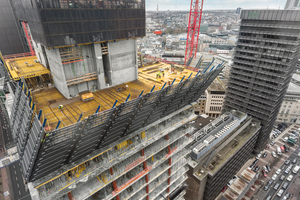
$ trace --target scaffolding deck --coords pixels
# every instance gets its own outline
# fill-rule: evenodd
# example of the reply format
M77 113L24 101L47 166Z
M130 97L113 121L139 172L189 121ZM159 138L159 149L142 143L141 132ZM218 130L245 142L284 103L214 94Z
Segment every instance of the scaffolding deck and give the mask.
M174 83L179 83L183 76L187 77L193 72L192 78L197 73L186 69L182 71L175 70L172 74L169 69L170 65L160 63L138 69L139 79L135 81L129 82L105 89L93 92L94 99L86 102L82 101L80 95L71 99L66 99L56 88L52 88L37 90L32 92L33 102L36 103L36 111L43 110L43 117L41 118L42 122L43 118L47 118L46 131L50 131L56 128L58 121L62 121L60 127L64 127L76 123L82 113L83 114L82 119L94 114L98 106L101 105L100 111L111 109L117 99L118 101L115 106L119 105L125 101L130 93L129 101L130 100L137 98L143 90L144 94L149 93L155 84L154 91L160 90L164 83L168 82L172 83L173 80L176 79ZM164 78L162 74L160 78L156 78L156 73L157 69L164 69ZM149 74L149 69L154 70L156 70ZM63 109L57 108L61 105L63 105Z
M21 78L29 78L38 77L42 75L50 74L50 71L40 63L39 62L35 62L37 61L37 57L35 56L31 56L27 57L13 58L6 60L6 64L8 67L9 72L13 80L18 80Z

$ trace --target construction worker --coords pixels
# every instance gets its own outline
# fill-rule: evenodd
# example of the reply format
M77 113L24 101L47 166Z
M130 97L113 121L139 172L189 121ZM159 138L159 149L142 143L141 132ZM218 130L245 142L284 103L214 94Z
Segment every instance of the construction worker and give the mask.
M63 109L63 105L59 105L58 107L59 109Z
M162 75L164 78L165 73L166 72L162 71Z
M159 69L156 74L156 78L161 78L161 73Z

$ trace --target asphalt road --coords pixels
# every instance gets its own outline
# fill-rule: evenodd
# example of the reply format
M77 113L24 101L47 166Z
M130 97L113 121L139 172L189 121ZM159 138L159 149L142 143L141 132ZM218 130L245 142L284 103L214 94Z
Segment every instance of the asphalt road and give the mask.
M295 180L299 175L300 170L297 174L292 173L292 169L297 165L300 165L300 156L297 155L300 151L300 146L298 145L296 149L293 153L288 156L287 153L283 153L280 158L282 158L281 159L283 163L276 168L281 168L281 171L273 183L272 183L267 191L263 191L263 188L271 178L274 175L268 173L268 177L264 179L265 183L262 187L260 192L259 193L258 197L263 200L268 198L270 195L270 200L279 200L283 198ZM280 135L280 138L278 138L276 143L274 146L276 150L276 146L280 146L284 144L285 143L281 139L289 134L283 134L285 135ZM293 166L289 173L285 173L285 169L292 164ZM283 189L283 193L280 198L277 194L278 193L280 189ZM293 175L293 179L291 181L287 181L287 177L290 175ZM288 183L288 187L284 190L282 187L286 181ZM287 166L283 161L284 160L290 160L290 162ZM279 182L279 186L277 190L273 187ZM285 176L283 180L280 180L280 178L283 174ZM298 160L295 164L291 162L296 159ZM276 171L276 169L275 167L275 171L273 168L271 172ZM290 198L288 199L291 199L291 195ZM291 147L290 150L292 150Z
M8 123L3 112L2 113L2 109L0 105L0 117L1 129L0 131L2 131L4 139L5 144L8 144L14 142L12 136L9 124Z
M30 194L28 190L26 191L25 185L23 181L21 169L19 161L15 163L10 165L9 165L6 169L9 178L8 183L9 187L10 193L13 192L13 194L11 194L11 199L18 200L31 200L31 198ZM3 134L5 144L12 143L13 141L11 130L5 117L5 116L0 107L0 120L1 126L0 130ZM3 180L3 182L7 182L6 180Z
M278 200L282 199L289 187L293 181L299 174L299 172L296 174L292 173L292 171L291 169L290 171L287 175L284 171L289 166L284 164L279 168L281 169L281 173L278 175L276 179L272 184L269 189L268 189L264 199L265 199L269 196L273 197L270 199L274 200ZM297 159L297 163L296 164L290 163L293 165L292 169L296 166L297 165L299 165L300 161L300 157L297 155L299 151L299 146L298 148L294 153L289 156L288 160L292 160L291 161L296 158ZM282 187L285 182L289 183L289 185L287 189L284 189L284 191L281 197L277 196L278 191L281 189L283 189ZM291 174L293 175L293 177L292 181L287 181L287 177ZM274 188L274 187L278 182L280 185L276 191ZM285 177L283 181L280 180L280 178L283 174Z

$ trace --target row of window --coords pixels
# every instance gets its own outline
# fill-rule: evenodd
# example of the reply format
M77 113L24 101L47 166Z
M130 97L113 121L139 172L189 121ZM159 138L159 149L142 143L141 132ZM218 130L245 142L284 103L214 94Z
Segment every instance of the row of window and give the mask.
M210 111L221 111L222 110L222 106L210 106Z

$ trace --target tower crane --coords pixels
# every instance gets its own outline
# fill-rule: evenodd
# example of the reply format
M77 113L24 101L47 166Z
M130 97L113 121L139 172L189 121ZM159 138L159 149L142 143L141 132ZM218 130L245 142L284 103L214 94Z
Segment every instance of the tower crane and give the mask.
M187 38L185 56L185 60L184 64L187 65L189 60L193 57L196 57L198 41L199 37L201 20L202 15L203 1L204 0L191 0L190 10L189 17L188 27Z

